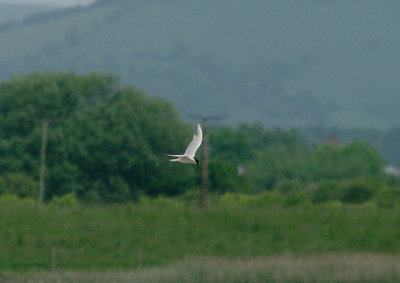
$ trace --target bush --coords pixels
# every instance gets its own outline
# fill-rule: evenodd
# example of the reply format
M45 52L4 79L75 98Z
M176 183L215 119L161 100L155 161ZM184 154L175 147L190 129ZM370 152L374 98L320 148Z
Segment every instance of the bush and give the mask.
M159 207L168 208L178 208L182 207L182 202L174 198L158 195L160 196L154 197L150 197L143 195L142 194L139 198L139 202L141 205L148 206L154 205Z
M221 196L219 200L221 204L226 205L236 205L241 203L241 197L242 199L244 195L236 193L227 192Z
M317 203L321 203L331 201L339 200L345 203L363 203L371 199L374 193L374 190L378 188L381 184L375 180L366 178L359 178L355 179L346 180L338 181L327 181L321 182L316 190L312 192L311 198L312 202Z
M295 206L300 205L304 207L307 207L311 205L311 201L307 192L303 190L304 191L298 191L292 192L287 194L283 202L284 205L289 206Z
M333 209L338 209L343 207L343 203L341 201L337 200L332 200L334 201L329 201L322 204L322 207Z
M199 187L194 187L196 188L189 189L183 194L178 197L176 197L186 205L194 205L199 204L201 192Z
M237 165L229 160L223 160L219 158L215 158L210 160L209 167L209 180L211 191L220 193L224 193L228 191L234 191L238 186L238 182Z
M300 181L296 179L292 180L283 180L277 183L274 189L285 194L288 193L298 192L299 191L304 189L304 184Z
M340 180L344 178L355 178L371 176L381 176L384 162L377 149L365 143L358 142L354 142L340 147L325 144L314 151L311 156L311 168L308 169L313 171L313 179L316 181L323 179L331 180L333 179Z
M38 183L31 177L25 174L19 173L9 173L0 177L0 194L10 194L22 198L28 197L33 198L37 198L38 194Z
M340 194L338 190L339 185L339 181L322 181L321 183L317 185L316 189L312 192L311 199L313 203L324 203L329 201L340 200Z
M277 192L267 192L263 193L254 195L250 195L246 198L244 198L244 203L249 206L254 207L263 207L271 205L280 205L284 203L284 197L281 193Z
M254 207L265 207L271 205L279 205L284 204L285 198L280 192L273 191L275 192L267 192L259 194L251 194L227 193L221 196L220 203L226 205L242 205Z
M54 196L52 199L51 204L60 207L70 207L75 205L79 202L78 201L74 193L69 193L62 196Z
M340 186L341 196L341 200L346 203L363 203L367 201L372 197L374 188L372 184L367 181L363 179L356 179L354 180L344 181Z
M27 206L27 205L31 206L35 204L35 203L34 199L30 198L25 198L23 199L18 197L14 195L8 194L2 194L4 195L0 195L0 205L18 205Z
M374 199L376 203L379 207L386 208L394 208L395 206L400 204L400 187L385 187L380 190L377 194Z

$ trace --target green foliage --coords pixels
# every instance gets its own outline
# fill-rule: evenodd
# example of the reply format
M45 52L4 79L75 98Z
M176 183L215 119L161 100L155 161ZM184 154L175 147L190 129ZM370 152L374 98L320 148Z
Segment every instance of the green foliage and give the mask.
M338 191L337 189L339 185L339 182L335 180L331 180L333 181L324 181L317 185L316 188L313 188L312 193L312 201L315 203L320 203L332 201L336 200L340 200L341 197L339 189Z
M17 197L25 198L26 197L37 198L38 194L38 183L34 180L28 175L20 173L9 173L4 175L0 176L0 194L11 194Z
M170 103L161 100L146 98L143 94L131 88L126 88L121 90L99 107L82 113L71 119L64 130L66 138L62 146L65 153L66 161L77 166L76 175L77 184L76 191L77 195L86 199L112 201L137 200L138 196L143 193L155 196L161 193L172 194L182 193L186 186L193 184L194 168L189 166L181 167L169 162L167 158L163 157L163 153L175 153L181 151L186 145L190 130L182 123ZM84 176L77 172L85 172ZM175 178L178 174L182 178Z
M211 131L210 138L211 147L213 148L212 154L221 159L225 168L225 172L218 168L217 161L210 168L210 176L215 179L219 178L229 183L223 187L236 187L232 184L239 182L242 186L244 191L262 191L266 189L271 189L279 182L283 180L297 178L305 179L308 172L306 167L307 159L307 155L310 151L310 147L306 140L294 130L285 131L279 128L269 129L264 128L260 124L248 125L243 124L235 129L230 129L226 127L215 128ZM238 166L243 166L245 172L241 175L237 176L237 170ZM221 186L216 183L216 187ZM235 183L235 178L238 179Z
M308 207L312 204L309 196L307 192L303 190L304 191L294 191L288 194L284 194L278 191L267 192L256 194L246 194L230 193L226 193L220 197L219 202L223 205L232 206L255 207L259 207L282 206L288 207L295 206Z
M370 182L365 182L365 180L355 179L357 180L351 180L343 182L342 186L338 189L342 191L342 193L341 200L346 203L363 203L369 200L372 196L374 192L374 189L377 190L377 188L373 186Z
M311 206L312 203L309 196L308 192L304 190L300 191L293 191L285 195L285 200L284 198L283 204L286 206L296 206L307 207Z
M58 207L70 207L75 205L79 202L78 201L74 193L69 193L62 196L54 196L51 201L50 204L54 205Z
M311 168L314 173L314 179L333 179L350 178L366 176L377 176L381 175L384 162L377 149L365 143L358 142L354 142L344 146L324 145L318 148L312 155L313 168Z
M117 80L114 76L109 75L91 74L83 76L79 76L71 73L60 73L56 74L48 73L35 73L31 75L22 77L14 77L9 80L0 84L0 110L2 123L0 125L0 137L7 138L18 136L27 136L44 120L48 120L52 123L56 124L61 122L72 115L83 106L96 105L111 95L116 86Z
M327 181L368 177L383 178L382 173L384 162L377 149L365 143L354 142L340 146L325 144L315 148L295 130L285 131L279 128L271 129L264 128L259 124L253 125L241 125L236 128L221 127L212 129L210 136L210 141L212 149L212 155L216 157L215 161L210 163L211 186L218 192L218 188L237 188L234 181L237 176L233 169L234 167L243 166L245 173L241 178L247 181L247 191L258 192L277 189L285 193L293 186L300 190L305 189L309 184ZM349 188L349 195L344 197L345 201L352 202ZM356 194L355 184L352 188Z
M195 167L170 163L163 153L180 153L190 141L192 130L183 123L173 106L168 102L160 99L149 98L141 91L132 87L118 88L115 76L99 74L78 75L67 73L54 74L46 73L36 73L25 77L16 77L0 84L0 170L8 174L21 172L37 179L42 135L42 121L47 120L51 121L48 133L46 169L46 199L74 192L78 198L93 201L104 201L117 202L137 199L143 193L155 196L161 193L171 195L182 193L187 187L195 185ZM11 187L12 193L24 196L19 190ZM27 185L25 190L32 190Z
M242 124L238 129L234 129L224 126L217 128L211 128L210 135L210 142L212 146L213 150L217 156L223 160L230 160L236 163L242 163L248 159L252 157L253 151L253 141L258 139L252 139L251 136L252 129ZM253 127L261 128L260 124Z
M156 197L150 197L142 195L138 200L138 204L145 207L150 206L154 206L165 209L178 208L183 207L181 206L185 203L174 198L162 196L160 195Z
M300 149L305 150L308 146L307 141L295 130L293 129L286 131L279 128L268 129L257 123L252 125L242 124L236 128L220 127L211 129L210 134L210 143L215 154L218 157L225 160L230 160L236 163L244 163L254 158L257 151L261 151L271 146L283 146L290 152L296 151Z
M186 192L178 196L179 200L185 204L186 205L199 205L199 203L201 196L201 190L199 187L195 187L184 191ZM208 197L208 202L209 204L210 197Z
M241 184L239 182L239 177L237 173L237 168L236 164L229 160L224 160L217 158L210 160L209 165L209 183L211 190L215 192L224 193L228 191L234 191L238 189Z
M342 181L334 180L321 182L318 186L318 188L312 191L312 195L311 198L313 202L318 203L338 200L347 203L363 203L371 199L378 191L382 185L376 179L366 178L354 178L356 179L340 180Z
M306 152L301 150L301 148L295 151L292 151L283 144L281 145L270 145L263 151L258 152L254 160L250 161L247 166L250 178L255 184L258 190L271 190L279 183L284 180L292 180L294 179L307 180L308 178L309 171L307 171L307 159Z
M265 193L258 194L252 195L245 195L242 197L243 201L246 206L255 207L265 207L277 205L281 205L284 201L285 199L284 195L278 192L267 192Z
M266 193L254 194L228 193L226 193L220 197L220 202L222 205L231 206L258 207L267 207L277 205L282 205L286 200L284 195L279 192L264 192Z
M35 73L24 77L14 77L7 81L0 83L0 171L5 172L17 172L22 171L36 177L37 176L41 143L42 125L43 121L50 121L50 126L48 148L50 160L53 156L58 162L65 163L59 157L64 153L57 150L57 146L63 138L63 125L72 117L84 109L95 106L111 96L116 86L117 79L111 75L91 74L80 76L70 73Z
M20 198L17 196L13 194L9 194L5 193L7 194L0 194L0 206L4 206L4 207L8 206L12 206L13 208L20 207L31 207L35 204L35 200L31 198Z
M278 186L283 182L288 181L296 181L300 187L300 183L307 184L314 182L322 182L325 180L336 180L357 178L364 177L382 177L383 160L376 149L366 144L355 142L342 147L329 145L324 145L312 151L308 150L307 147L300 144L296 147L291 148L284 144L273 144L269 146L264 150L257 153L254 159L249 161L247 165L250 178L255 184L256 190L270 190Z
M335 127L331 127L327 128L323 127L309 127L300 130L305 136L311 140L318 141L324 140L328 135L332 135L338 138L341 142L346 143L357 141L361 141L377 147L384 158L391 164L398 166L400 165L400 147L397 145L400 144L400 126L395 126L385 130L366 128L359 129L355 128L347 129Z
M286 179L277 183L275 187L275 190L279 191L285 194L288 193L298 192L304 190L305 188L304 183L296 179L290 180L292 179Z
M219 199L220 203L226 205L234 205L256 207L267 207L272 205L293 206L308 207L312 205L324 204L328 206L336 207L342 204L362 204L387 208L392 208L400 206L400 191L398 186L389 186L379 179L371 178L357 178L353 179L323 181L318 183L313 183L306 186L298 181L284 181L278 184L274 190L257 194L227 193L223 194Z
M46 154L46 199L50 201L53 197L73 193L78 199L95 202L114 202L137 201L142 194L154 197L161 195L169 196L183 194L189 189L199 185L200 171L194 166L170 163L164 153L181 153L191 140L193 129L183 123L173 105L165 100L147 97L141 90L129 86L122 88L118 86L118 79L111 75L103 74L78 75L71 73L36 73L23 77L16 77L0 84L0 193L10 193L22 197L36 197L39 163L42 140L42 121L50 121ZM233 128L223 126L210 128L210 139L209 186L211 192L222 194L228 192L262 192L275 190L287 196L286 205L307 203L309 184L317 184L318 190L311 194L314 202L337 200L352 203L364 202L373 198L375 187L353 181L341 181L368 177L382 178L381 171L384 163L377 150L367 144L356 142L341 146L323 145L315 148L295 130L268 129L259 124L249 125L243 124Z
M395 186L397 187L385 187L381 189L380 190L377 194L374 199L376 203L379 207L388 208L393 208L400 205L400 186Z

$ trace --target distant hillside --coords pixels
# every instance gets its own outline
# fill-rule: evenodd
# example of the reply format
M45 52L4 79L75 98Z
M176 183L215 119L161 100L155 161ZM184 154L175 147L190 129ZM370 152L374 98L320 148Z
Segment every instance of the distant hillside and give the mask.
M224 122L260 121L269 126L303 126L316 125L327 126L387 128L399 124L400 118L400 54L398 50L400 43L400 0L379 1L369 0L342 1L304 0L236 0L230 1L160 0L136 1L122 0L106 1L102 0L90 6L31 16L20 24L0 29L0 79L6 79L15 74L23 74L38 70L74 70L78 72L101 71L119 73L124 83L136 84L153 95L169 98L178 106L183 115L203 113L216 114L225 118Z
M21 21L22 20L26 17L33 14L41 12L48 11L53 8L54 10L54 7L40 5L14 4L4 4L0 3L0 25L10 21L15 22ZM10 26L10 23L6 24Z

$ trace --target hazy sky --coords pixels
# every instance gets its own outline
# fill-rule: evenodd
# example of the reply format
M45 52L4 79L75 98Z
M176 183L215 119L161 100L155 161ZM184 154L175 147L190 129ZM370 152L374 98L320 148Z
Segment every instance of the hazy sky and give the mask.
M62 6L68 6L83 5L87 5L95 1L93 0L0 0L0 4L5 4L3 3L12 4L36 4L43 5Z

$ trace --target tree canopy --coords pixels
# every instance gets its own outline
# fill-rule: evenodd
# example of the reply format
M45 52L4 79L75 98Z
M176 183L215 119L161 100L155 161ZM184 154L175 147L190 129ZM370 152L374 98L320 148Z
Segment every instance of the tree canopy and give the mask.
M49 123L46 165L46 198L72 193L84 200L113 202L135 200L142 194L151 196L180 194L199 185L200 171L194 166L185 166L169 162L164 153L183 153L193 134L193 127L183 122L174 105L165 100L148 96L141 90L131 86L121 87L118 78L109 74L36 73L26 76L13 78L0 84L0 193L13 193L19 196L36 196L42 138L42 126L44 122ZM214 126L210 128L210 141L209 186L212 191L222 193L229 191L257 192L289 187L304 186L310 183L364 177L380 176L384 162L376 149L364 143L352 143L341 146L312 144L296 130L268 129L259 124L243 124L236 127Z
M120 88L117 80L114 76L105 74L92 74L80 76L68 73L55 74L45 73L36 73L25 77L17 77L0 84L0 156L1 160L0 167L2 174L23 172L35 179L38 173L42 122L46 120L50 121L47 151L47 182L46 198L71 192L89 200L123 201L136 198L141 193L156 195L161 193L174 194L181 192L185 186L192 186L194 182L194 168L172 166L162 154L182 150L190 138L190 128L182 122L172 104L164 100L147 97L141 90L130 87Z

